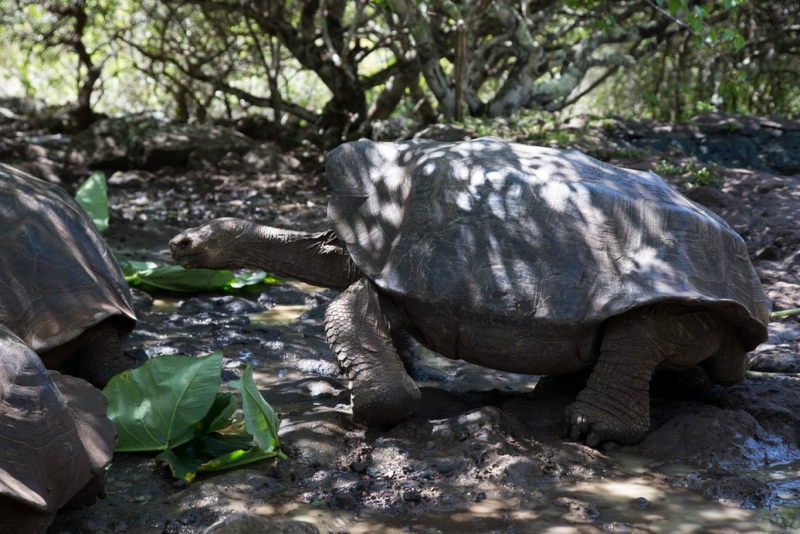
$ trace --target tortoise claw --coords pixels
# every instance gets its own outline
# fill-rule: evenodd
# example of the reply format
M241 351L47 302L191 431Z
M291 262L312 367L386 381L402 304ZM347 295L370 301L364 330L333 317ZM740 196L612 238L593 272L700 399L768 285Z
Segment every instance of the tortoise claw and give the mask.
M646 431L639 430L616 420L609 420L610 414L603 410L582 402L578 401L566 408L566 428L563 436L568 436L570 441L579 442L584 441L589 447L595 447L606 441L614 441L620 443L631 443L639 441L644 435Z

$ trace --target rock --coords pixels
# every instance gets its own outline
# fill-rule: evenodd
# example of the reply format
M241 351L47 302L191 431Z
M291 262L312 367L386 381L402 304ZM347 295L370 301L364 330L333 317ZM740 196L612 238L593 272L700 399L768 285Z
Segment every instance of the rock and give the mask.
M365 121L359 128L359 134L375 141L397 141L409 137L411 132L407 123L403 118L380 120Z
M215 163L229 152L243 154L251 148L253 143L249 138L231 129L214 125L173 123L165 120L158 114L141 114L124 117L103 119L97 122L88 129L73 137L67 159L70 164L94 168L114 168L125 169L132 168L152 170L167 166L187 166L192 153L202 153L207 161Z
M4 107L0 107L0 124L9 124L22 119L23 118L16 114L11 110Z
M145 113L116 118L112 118L98 121L88 129L74 136L71 142L67 156L67 160L70 164L95 168L101 167L129 169L134 163L132 152L138 140L146 130L157 129L164 120L160 114Z
M319 530L311 523L285 519L272 519L250 514L234 514L213 524L204 530L202 534L318 534Z
M649 433L640 445L640 450L643 454L656 458L682 459L701 467L721 466L731 468L755 467L761 465L778 442L775 438L767 432L751 414L742 410L724 409L708 405L699 405L693 406L687 403L686 407L660 427Z
M170 123L161 128L146 131L141 140L135 145L135 155L138 166L145 169L156 169L166 165L185 165L191 153L195 151L203 151L223 156L230 152L242 154L251 148L253 143L249 138L229 128L200 124L186 124Z
M151 172L140 170L133 170L129 171L120 171L113 174L107 180L108 185L123 187L145 187L147 184L156 179L156 176Z
M612 142L616 138L628 142L634 147L664 154L680 153L693 155L700 162L736 167L772 171L786 176L800 173L800 121L748 116L714 112L695 116L687 125L670 125L652 121L619 121L608 128Z
M784 134L781 138L773 140L761 148L766 165L779 173L786 175L792 175L800 173L800 133L796 132L790 132Z
M754 417L760 426L771 434L781 438L781 442L773 445L772 441L758 444L762 450L758 459L766 463L778 463L796 461L800 456L800 398L798 394L800 382L797 378L782 376L753 376L730 388L715 387L706 392L703 400L725 409L737 409L745 411Z
M416 133L413 137L415 139L427 139L444 142L456 142L465 141L478 137L475 133L457 126L448 124L437 124L428 127Z
M800 373L800 322L789 319L773 320L770 324L770 339L755 351L749 354L748 369L756 372L782 374L791 373ZM800 285L793 285L786 291L793 290L793 295L800 295ZM783 284L779 281L776 285Z
M711 477L703 476L697 473L693 473L681 480L673 481L672 484L689 488L699 492L707 499L717 501L729 502L734 505L744 508L762 507L766 505L769 497L769 486L763 481L757 480L751 477L739 476L729 473Z
M265 142L255 146L243 156L243 162L257 171L268 172L295 171L300 168L300 161L291 155L284 153L284 150L276 144L271 142Z

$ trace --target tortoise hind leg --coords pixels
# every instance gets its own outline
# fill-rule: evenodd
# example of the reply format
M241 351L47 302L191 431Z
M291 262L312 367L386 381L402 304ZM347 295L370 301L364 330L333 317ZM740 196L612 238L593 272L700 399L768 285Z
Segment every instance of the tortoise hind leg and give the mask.
M717 314L673 304L662 304L633 310L609 320L605 327L598 361L584 390L578 396L576 402L566 408L567 435L575 441L585 434L587 444L593 446L607 440L625 444L639 442L649 429L649 381L657 366L673 369L685 369L703 362L712 380L725 384L731 384L743 378L745 352L737 333Z
M708 375L709 379L715 383L724 386L730 386L741 382L746 374L747 366L746 350L740 337L733 327L726 324L720 326L720 347L712 356L701 363L701 365Z
M116 328L108 320L100 323L93 328L86 331L79 339L79 344L74 358L77 364L76 375L88 381L97 388L103 388L114 375L136 366L136 362L124 354L121 339Z
M392 338L392 326L388 317L396 315L385 309L392 305L377 293L369 281L362 279L345 290L330 305L325 315L325 326L327 339L342 368L351 380L351 392L354 417L371 426L381 426L396 423L411 416L417 409L420 399L419 389L407 373Z

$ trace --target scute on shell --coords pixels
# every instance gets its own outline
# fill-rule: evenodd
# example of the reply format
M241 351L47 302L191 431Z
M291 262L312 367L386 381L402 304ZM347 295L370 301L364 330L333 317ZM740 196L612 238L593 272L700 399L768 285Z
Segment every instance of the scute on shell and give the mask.
M4 164L0 164L0 218L3 230L0 240L0 271L3 275L0 285L0 324L10 329L36 351L40 353L74 339L88 328L109 317L118 317L121 336L133 329L136 320L128 286L112 252L80 206L61 187L36 178Z
M0 466L0 532L43 532L51 522L56 512L98 476L103 476L103 469L111 460L116 435L113 423L105 417L107 401L103 393L84 380L48 372L37 355L19 338L0 325L0 450L4 451Z
M562 150L517 144L489 137L457 144L419 140L398 143L352 142L329 152L326 171L333 191L328 210L329 221L359 267L377 286L411 310L424 331L427 316L437 316L433 324L461 329L461 337L481 331L504 331L512 341L520 330L534 339L590 338L592 330L609 317L639 306L672 300L718 311L739 328L748 351L766 339L769 306L742 239L718 216L675 191L653 173L613 167L575 150ZM441 333L429 331L426 336L434 339Z

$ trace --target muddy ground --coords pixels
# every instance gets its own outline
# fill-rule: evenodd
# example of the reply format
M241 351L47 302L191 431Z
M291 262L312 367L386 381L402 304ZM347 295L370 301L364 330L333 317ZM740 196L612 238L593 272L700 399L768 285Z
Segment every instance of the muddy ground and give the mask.
M124 344L129 354L138 358L177 353L200 355L219 349L225 353L224 380L237 378L243 363L253 363L262 392L282 418L280 434L287 461L265 462L221 473L201 475L191 485L176 481L148 455L116 454L108 472L107 497L91 507L59 514L49 533L195 533L232 514L242 512L312 523L322 532L536 532L563 533L626 532L800 532L800 319L776 319L770 325L770 340L749 355L751 372L739 386L678 393L668 384L654 389L651 402L651 431L637 447L606 446L598 450L562 439L562 413L578 392L578 385L560 384L536 387L540 378L492 371L419 351L413 374L423 391L422 408L414 418L391 428L369 430L351 422L346 382L324 340L322 314L336 293L287 280L267 291L205 294L147 293L134 288L139 325ZM129 257L170 263L166 243L178 231L219 216L235 216L286 228L310 230L324 228L326 199L322 152L301 145L288 152L261 145L274 152L271 165L256 170L241 154L230 153L214 164L192 169L184 165L145 170L108 168L112 224L105 237L114 249ZM581 129L583 136L569 141L617 165L656 170L681 191L724 217L743 236L775 310L800 307L800 175L782 174L761 165L730 167L696 160L679 150L640 149L633 139L613 139L609 129ZM69 138L44 135L22 139L0 156L40 174L58 174L69 190L86 169L66 164ZM661 127L659 138L677 134L661 125L639 125L643 129Z

